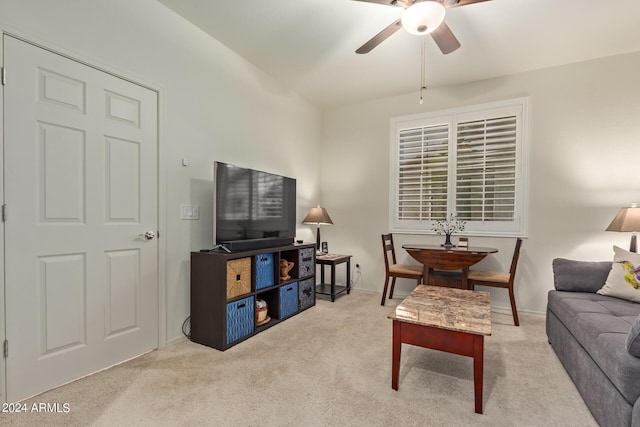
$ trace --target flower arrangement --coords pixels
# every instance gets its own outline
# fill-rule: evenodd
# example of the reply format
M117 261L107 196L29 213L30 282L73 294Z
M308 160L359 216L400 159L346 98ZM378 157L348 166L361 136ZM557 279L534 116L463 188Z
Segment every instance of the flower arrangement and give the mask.
M444 246L454 246L451 242L450 238L453 233L460 232L464 231L466 221L459 219L456 214L451 213L449 217L443 220L437 220L433 225L432 230L436 232L437 235L445 234L446 238L445 241Z

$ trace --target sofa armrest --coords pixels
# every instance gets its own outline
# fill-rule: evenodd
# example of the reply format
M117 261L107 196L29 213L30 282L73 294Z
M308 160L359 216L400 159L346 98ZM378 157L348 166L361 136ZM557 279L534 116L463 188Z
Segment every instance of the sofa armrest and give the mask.
M556 290L564 291L583 292L595 292L601 288L605 284L612 265L612 261L602 261L594 262L570 260L561 258L553 259L554 286Z

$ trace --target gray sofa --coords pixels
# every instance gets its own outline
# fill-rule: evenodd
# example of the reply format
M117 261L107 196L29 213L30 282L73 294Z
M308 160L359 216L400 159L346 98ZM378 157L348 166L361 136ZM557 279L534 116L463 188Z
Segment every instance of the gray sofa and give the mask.
M588 262L563 259L554 259L553 264L555 290L549 291L547 308L546 329L549 342L559 358L597 422L602 426L640 426L640 358L631 354L639 355L640 337L640 304L621 299L600 295L595 292L605 284L612 262Z

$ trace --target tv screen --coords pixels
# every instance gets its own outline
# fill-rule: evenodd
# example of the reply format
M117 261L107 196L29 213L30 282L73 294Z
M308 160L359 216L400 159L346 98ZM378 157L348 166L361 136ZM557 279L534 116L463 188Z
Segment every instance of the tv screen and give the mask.
M243 240L277 238L281 242L292 243L295 236L296 228L295 218L296 214L296 179L256 170L244 168L220 162L214 162L214 241L216 245Z

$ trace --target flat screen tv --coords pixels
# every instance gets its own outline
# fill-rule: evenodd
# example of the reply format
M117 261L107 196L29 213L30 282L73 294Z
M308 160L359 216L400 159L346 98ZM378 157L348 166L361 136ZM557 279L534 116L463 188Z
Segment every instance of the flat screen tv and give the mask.
M296 227L296 179L270 173L236 166L220 162L214 162L214 194L213 225L215 245L221 245L226 249L232 251L281 246L292 244L295 237Z

